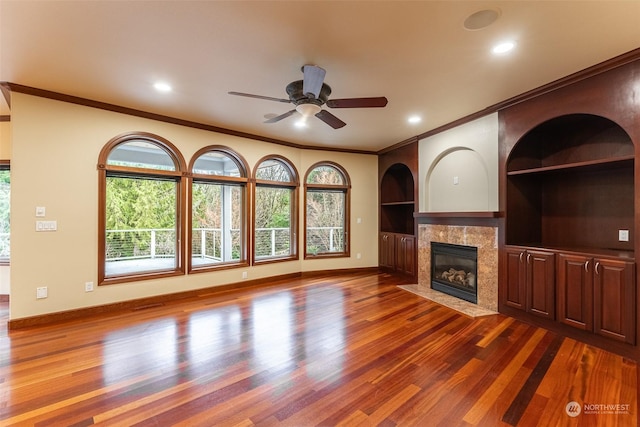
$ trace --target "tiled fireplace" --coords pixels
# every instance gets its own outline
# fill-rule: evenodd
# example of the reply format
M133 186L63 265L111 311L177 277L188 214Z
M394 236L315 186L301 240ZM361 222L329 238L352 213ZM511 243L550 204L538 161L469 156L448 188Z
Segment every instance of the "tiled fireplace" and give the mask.
M431 242L437 242L476 247L477 251L477 306L497 312L498 302L498 227L488 226L475 226L428 224L419 224L418 235L418 288L431 288Z

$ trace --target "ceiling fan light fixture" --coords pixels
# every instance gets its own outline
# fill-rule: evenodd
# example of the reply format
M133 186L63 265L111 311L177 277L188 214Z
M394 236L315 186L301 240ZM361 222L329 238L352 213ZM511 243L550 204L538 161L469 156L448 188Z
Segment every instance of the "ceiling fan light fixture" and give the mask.
M307 128L308 126L307 122L306 117L301 117L300 119L294 122L294 126L299 129Z
M305 118L316 115L317 113L321 111L321 107L318 105L310 103L305 103L297 105L295 109Z

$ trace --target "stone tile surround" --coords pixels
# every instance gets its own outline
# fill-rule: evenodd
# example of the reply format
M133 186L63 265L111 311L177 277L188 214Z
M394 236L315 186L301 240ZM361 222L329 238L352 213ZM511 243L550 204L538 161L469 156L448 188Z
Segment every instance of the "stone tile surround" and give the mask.
M498 302L498 228L489 226L471 226L451 225L419 224L418 229L418 289L431 290L430 281L431 259L431 241L470 246L478 247L478 283L478 306L490 310L497 312Z

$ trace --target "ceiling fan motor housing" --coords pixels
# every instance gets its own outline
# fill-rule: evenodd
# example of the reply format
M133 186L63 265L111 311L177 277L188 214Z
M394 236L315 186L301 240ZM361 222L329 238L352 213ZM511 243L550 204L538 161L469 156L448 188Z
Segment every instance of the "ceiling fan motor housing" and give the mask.
M299 80L291 83L286 87L286 91L289 96L289 98L294 105L304 104L309 103L321 106L326 103L331 93L331 88L327 84L323 83L318 98L312 96L308 96L303 93L303 80Z

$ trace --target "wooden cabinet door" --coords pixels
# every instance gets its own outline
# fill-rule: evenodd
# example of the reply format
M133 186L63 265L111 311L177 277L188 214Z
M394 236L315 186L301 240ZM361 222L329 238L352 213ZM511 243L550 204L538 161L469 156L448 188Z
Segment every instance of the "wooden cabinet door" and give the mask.
M390 233L380 233L379 250L379 265L382 267L395 268L395 236Z
M581 329L589 331L593 331L593 262L592 258L586 256L570 254L558 254L557 288L558 304L558 320L568 325Z
M505 288L503 293L505 305L518 309L525 310L526 292L525 293L526 281L526 277L525 250L521 248L505 247L506 268L506 275Z
M635 301L635 263L617 260L601 259L595 259L594 272L594 331L599 334L620 341L635 344L635 324L636 320Z
M528 250L526 253L526 260L527 282L526 289L527 293L526 302L526 310L540 317L551 319L555 319L555 253L551 252L535 250Z
M406 274L411 275L415 275L415 237L411 236L399 236L400 243L397 247L398 260L397 267L400 271Z

